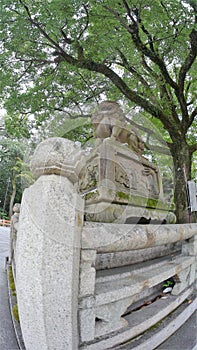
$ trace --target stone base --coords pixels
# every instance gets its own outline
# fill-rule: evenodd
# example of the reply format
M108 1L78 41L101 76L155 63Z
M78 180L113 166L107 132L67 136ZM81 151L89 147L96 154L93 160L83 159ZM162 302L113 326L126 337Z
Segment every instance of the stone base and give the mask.
M168 211L167 208L163 209L164 208L160 209L159 205L154 208L146 207L146 203L150 200L147 198L145 198L144 206L134 206L130 203L126 205L124 204L120 204L104 201L93 204L86 204L85 211L85 220L95 222L116 223L120 224L124 223L129 224L137 224L135 223L142 224L171 224L176 222L176 217L173 213ZM134 202L136 198L132 198ZM140 198L138 196L138 201ZM156 204L158 202L155 200Z

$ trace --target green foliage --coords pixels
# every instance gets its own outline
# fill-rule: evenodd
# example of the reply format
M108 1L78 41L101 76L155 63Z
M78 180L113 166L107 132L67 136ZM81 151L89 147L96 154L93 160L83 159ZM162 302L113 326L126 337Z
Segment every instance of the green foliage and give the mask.
M166 1L156 0L98 0L33 1L25 0L17 1L3 0L1 7L0 34L1 46L0 94L2 102L7 111L5 121L7 129L15 137L31 137L32 130L41 128L47 119L56 111L65 113L69 110L76 116L90 104L105 98L125 101L129 108L136 107L161 131L164 147L158 147L153 141L151 129L145 131L148 136L148 147L157 151L166 152L166 143L172 155L175 171L175 198L177 205L187 198L179 193L183 180L183 170L180 177L178 169L182 169L185 161L189 174L192 153L197 149L196 124L197 107L196 103L197 41L197 8L195 0L170 0ZM70 130L62 135L75 139L81 137L83 143L86 136L86 128L79 126L78 133ZM182 156L178 154L181 148Z
M195 180L197 184L197 152L196 152L194 153L193 154L193 159L191 173L191 178Z
M24 159L28 149L27 143L8 137L1 137L0 142L0 204L1 212L4 211L3 215L7 217L9 213L9 209L10 201L16 186L16 192L14 196L16 202L21 202L22 191L27 187L33 182L33 178L28 165Z
M92 140L93 142L93 134L92 123L91 125L90 123L85 125L77 127L68 132L67 132L62 136L69 139L73 141L79 141L83 147L84 144L85 145L87 146L87 142L91 143Z
M5 219L5 220L9 219L8 215L6 214L8 213L2 210L4 209L0 208L0 217L1 219Z
M187 64L189 55L196 50L195 24L195 2L189 1L170 0L166 3L157 0L153 1L147 0L129 2L102 0L85 2L81 0L77 1L44 1L40 2L3 0L1 10L0 37L2 41L1 70L1 94L4 105L8 112L6 119L6 125L18 138L18 134L28 137L33 127L39 127L46 118L55 111L65 111L66 107L75 108L100 99L103 93L109 98L118 99L125 97L130 103L139 105L155 118L161 121L171 138L170 126L177 129L176 121L170 117L173 112L180 120L184 109L180 102L181 97L173 87L173 82L179 82L182 72L185 76L185 94L184 99L190 100L195 108L195 81L194 77L197 67L195 59L183 73L183 69ZM111 72L118 74L122 81L118 80ZM164 113L163 117L158 115Z

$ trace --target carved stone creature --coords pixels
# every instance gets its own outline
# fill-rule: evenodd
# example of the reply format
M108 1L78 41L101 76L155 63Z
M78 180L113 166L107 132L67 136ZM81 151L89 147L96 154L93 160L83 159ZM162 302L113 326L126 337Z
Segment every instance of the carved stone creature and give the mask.
M100 104L97 113L93 114L91 118L94 130L94 136L97 140L101 140L110 137L115 140L121 143L127 143L130 149L142 155L144 148L144 144L142 140L133 127L132 129L128 128L125 122L125 118L123 112L117 103L112 101L105 101Z
M10 248L9 259L9 263L11 263L13 259L14 253L14 247L16 239L16 235L18 230L19 221L20 211L20 206L22 206L18 203L15 203L14 208L13 206L13 211L14 213L11 218L10 238Z

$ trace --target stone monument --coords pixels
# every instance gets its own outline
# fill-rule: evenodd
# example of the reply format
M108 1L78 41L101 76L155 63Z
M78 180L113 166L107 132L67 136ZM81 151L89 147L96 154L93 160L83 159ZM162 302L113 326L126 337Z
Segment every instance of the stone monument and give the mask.
M173 223L176 219L174 214L169 211L169 204L165 202L163 195L163 189L158 167L146 159L142 154L144 147L143 141L135 129L130 127L126 124L123 112L117 103L110 101L106 101L101 103L97 112L92 116L92 120L96 147L92 151L90 155L86 157L85 165L81 170L79 174L79 191L85 199L85 220L89 221L127 223Z

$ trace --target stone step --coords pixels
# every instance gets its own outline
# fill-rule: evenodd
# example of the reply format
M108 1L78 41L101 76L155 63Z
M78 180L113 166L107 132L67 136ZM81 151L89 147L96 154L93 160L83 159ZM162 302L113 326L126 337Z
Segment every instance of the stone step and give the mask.
M96 307L107 304L124 299L128 298L138 293L147 288L150 288L175 275L179 273L194 263L196 257L188 256L179 256L172 260L163 261L158 263L157 262L146 268L136 271L132 271L122 272L120 267L118 274L117 272L115 276L113 274L100 277L98 277L96 281L95 298L95 303Z
M178 296L169 295L167 299L160 299L140 310L133 312L125 317L128 323L127 327L115 333L112 333L104 337L95 339L93 342L80 347L81 350L100 350L111 349L118 350L122 349L127 350L133 349L138 350L150 350L154 349L158 346L174 333L193 313L196 309L197 301L195 298L191 304L184 302L192 297L193 289L191 286ZM164 319L170 314L169 320ZM160 327L163 319L164 325ZM172 316L172 312L176 313Z

